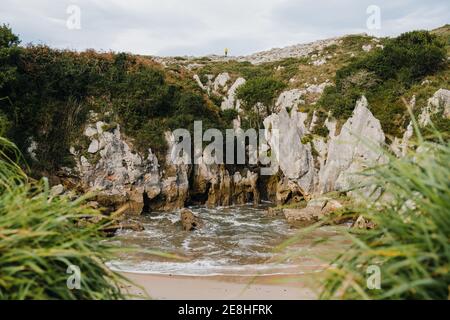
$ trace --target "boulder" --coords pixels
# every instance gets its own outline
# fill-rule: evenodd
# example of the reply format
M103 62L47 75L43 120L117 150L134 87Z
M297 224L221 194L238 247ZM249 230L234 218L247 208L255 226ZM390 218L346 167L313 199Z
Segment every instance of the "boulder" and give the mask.
M187 209L182 209L180 213L181 225L182 223L183 230L188 231L192 231L201 228L203 225L203 221L198 217L193 214L193 212Z
M88 148L88 152L93 154L97 152L99 149L99 141L97 139L93 139L90 144Z
M119 221L104 228L103 231L107 233L109 235L114 235L117 231L128 230L137 232L145 230L145 229L142 223L136 220L128 219L127 219L123 221Z
M317 222L327 216L331 213L336 211L342 207L341 203L336 200L324 197L309 200L305 208L283 209L283 212L289 224L294 227L305 227L313 224Z
M372 222L366 219L362 216L360 215L354 223L353 222L352 228L359 229L373 229L375 226L376 225Z
M243 170L242 174L238 171L234 174L232 178L234 189L233 195L233 199L235 204L244 204L252 201L254 205L260 204L260 194L258 188L257 189L258 174L249 170Z
M50 191L50 195L54 197L57 196L61 195L65 192L64 187L62 184L58 184L58 185L52 187Z
M331 213L335 212L340 209L344 207L343 206L339 201L332 199L331 199L326 202L325 206L322 207L322 211L320 212L324 215L327 215Z
M318 222L321 216L321 208L317 206L313 206L300 209L283 209L284 216L289 224L294 227L306 227Z
M281 216L283 215L283 210L275 207L269 207L266 212L266 214L268 217L272 217Z

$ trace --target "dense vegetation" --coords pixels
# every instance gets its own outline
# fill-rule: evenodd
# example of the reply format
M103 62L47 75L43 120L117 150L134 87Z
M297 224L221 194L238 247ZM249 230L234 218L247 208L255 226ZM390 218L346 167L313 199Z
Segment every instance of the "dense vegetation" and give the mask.
M246 116L245 119L248 122L247 127L260 128L262 124L262 116L269 116L273 111L273 107L276 98L286 86L283 82L271 77L258 77L249 80L237 89L237 98L242 101L242 106Z
M17 143L21 150L27 150L33 139L39 147L35 152L41 170L50 171L65 165L72 166L72 158L69 153L69 146L80 137L91 110L100 114L100 119L121 124L127 135L132 138L138 150L145 152L150 147L159 154L165 151L164 130L180 128L191 128L194 120L203 120L205 128L213 126L220 128L224 125L219 109L196 87L185 81L186 76L178 72L165 73L160 66L151 60L125 54L101 54L90 51L81 53L51 49L45 46L31 46L24 48L18 46L19 40L6 25L0 28L0 57L2 64L0 70L0 130L4 132Z
M318 104L324 108L331 111L332 115L338 119L345 119L350 116L354 108L356 100L362 95L366 95L373 113L381 122L385 133L398 136L402 129L407 123L408 119L406 110L400 98L410 87L419 82L426 76L433 74L447 66L445 44L436 36L426 31L414 31L402 34L398 37L386 41L384 49L377 48L368 54L361 57L340 69L336 73L336 86L327 87Z
M110 223L97 211L85 206L85 197L73 201L67 196L51 196L47 180L35 181L29 179L16 163L20 161L19 153L14 145L0 136L0 299L120 299L124 297L120 290L120 284L125 282L119 275L109 270L104 264L113 255L114 247L102 241L102 229ZM75 268L68 269L70 265L80 268L80 289L69 289L67 282L76 285L76 281L71 282L69 277L75 273ZM77 224L88 218L102 221L98 223L86 223L82 226Z

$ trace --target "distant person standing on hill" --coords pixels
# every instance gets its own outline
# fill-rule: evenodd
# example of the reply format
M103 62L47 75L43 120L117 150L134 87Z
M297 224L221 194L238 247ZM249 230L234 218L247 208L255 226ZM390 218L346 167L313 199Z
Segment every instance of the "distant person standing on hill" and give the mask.
M228 48L225 48L224 53L225 53L225 57L229 56L228 55Z

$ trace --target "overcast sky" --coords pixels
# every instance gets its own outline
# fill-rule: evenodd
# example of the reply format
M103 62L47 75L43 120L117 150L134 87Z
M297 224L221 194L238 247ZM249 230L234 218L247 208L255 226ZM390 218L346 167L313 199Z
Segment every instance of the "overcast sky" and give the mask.
M316 0L312 1L296 0L36 0L1 0L0 11L0 23L8 23L21 38L23 43L47 44L53 47L82 50L88 48L93 48L106 51L112 50L154 55L193 55L222 54L225 47L229 48L232 55L241 55L272 48L316 40L344 34L365 32L381 36L394 35L414 29L431 29L450 22L450 0L344 0L334 1ZM368 30L366 22L369 16L366 12L368 5L378 5L381 13L381 28ZM68 29L67 20L76 16L66 13L72 4L80 9L80 29ZM76 27L73 19L68 24Z

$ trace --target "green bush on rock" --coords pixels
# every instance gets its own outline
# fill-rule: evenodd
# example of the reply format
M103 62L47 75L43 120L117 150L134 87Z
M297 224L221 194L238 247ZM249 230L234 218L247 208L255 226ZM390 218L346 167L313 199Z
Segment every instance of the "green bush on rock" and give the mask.
M268 115L272 112L272 107L278 94L286 87L285 83L272 77L262 77L258 78L254 78L249 80L237 89L237 98L242 101L243 108L247 115L248 123L249 127L259 128L261 125L261 113L263 112ZM261 110L257 106L258 102L264 106L265 110Z
M386 42L384 49L378 48L336 71L336 86L326 88L319 102L324 109L331 111L333 116L339 119L346 119L351 115L357 98L362 95L366 96L374 116L379 119L386 134L399 135L402 129L407 123L407 112L400 100L401 95L410 87L428 75L435 73L446 65L446 53L445 46L438 37L426 31L415 31L405 33L396 38L391 39Z

